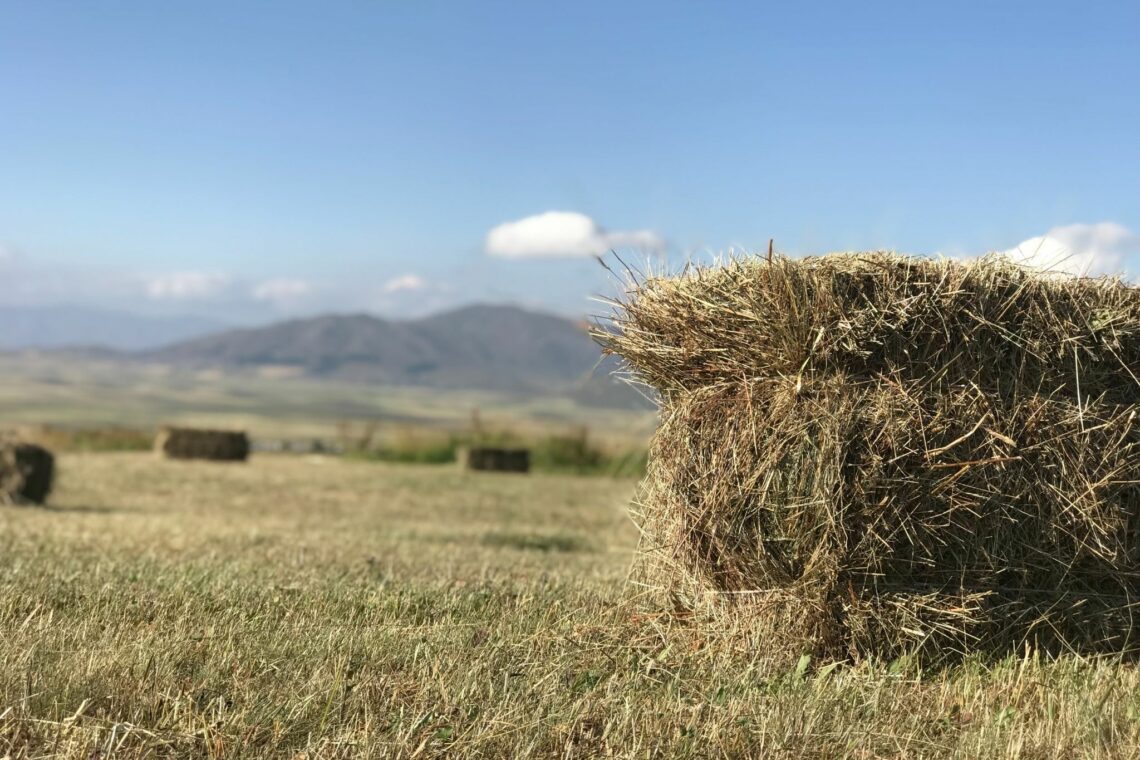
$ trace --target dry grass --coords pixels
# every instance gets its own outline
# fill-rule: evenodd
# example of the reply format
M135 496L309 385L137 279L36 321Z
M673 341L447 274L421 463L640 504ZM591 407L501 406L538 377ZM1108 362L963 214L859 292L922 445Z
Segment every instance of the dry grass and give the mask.
M807 659L779 660L743 630L716 637L671 611L647 609L632 598L625 575L637 537L624 511L634 484L602 479L470 475L424 467L381 465L320 458L255 456L248 465L165 462L144 454L63 455L53 509L0 509L0 757L600 757L1134 757L1140 742L1140 678L1132 666L1069 657L1054 662L1014 658L924 673L906 662L840 667Z
M642 522L660 563L655 574L689 603L768 623L770 644L841 658L919 653L929 661L981 650L1005 654L1029 648L1088 653L1140 652L1140 488L1140 291L1111 279L1050 278L995 258L965 264L874 253L791 259L745 259L639 283L599 337L662 395L662 424L653 442Z

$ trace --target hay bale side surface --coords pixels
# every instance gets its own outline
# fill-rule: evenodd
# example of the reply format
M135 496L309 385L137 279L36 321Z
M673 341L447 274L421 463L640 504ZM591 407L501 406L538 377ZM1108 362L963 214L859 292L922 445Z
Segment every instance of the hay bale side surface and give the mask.
M9 500L18 502L23 501L39 504L45 503L53 485L55 466L54 457L50 451L37 445L25 443L2 443L0 447L0 494Z
M893 656L914 650L940 657L978 650L1008 651L1029 644L1050 650L1115 651L1140 649L1132 608L1140 596L1140 339L1140 292L1112 280L1051 279L993 259L967 265L872 254L801 260L745 261L642 284L598 338L660 392L662 422L655 436L640 517L654 576L665 577L669 592L717 614L745 615L769 624L771 644L833 656Z
M248 458L250 451L250 444L247 434L241 431L210 430L163 426L159 431L155 440L155 451L162 456L173 459L198 459L218 461L243 461Z
M461 468L466 470L527 473L530 469L530 453L528 449L512 449L496 447L468 447L459 452L459 461Z

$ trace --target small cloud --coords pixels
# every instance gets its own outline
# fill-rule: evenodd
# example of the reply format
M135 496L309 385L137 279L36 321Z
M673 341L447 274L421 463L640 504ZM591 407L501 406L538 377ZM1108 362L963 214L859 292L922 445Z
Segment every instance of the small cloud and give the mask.
M212 298L223 292L230 284L230 277L221 273L190 271L179 271L154 276L145 282L145 289L148 297L154 300L196 300Z
M485 250L491 256L516 259L527 258L574 258L600 255L612 249L633 248L646 251L661 251L665 246L664 238L650 230L620 231L606 231L588 216L577 212L549 211L540 214L501 224L493 228L486 237Z
M426 289L429 285L427 281L418 275L412 274L407 274L388 280L382 287L382 293L387 294L418 291Z
M14 248L0 243L0 266L16 263L18 256Z
M1117 274L1129 269L1136 275L1140 254L1140 235L1117 223L1102 222L1093 224L1077 224L1055 227L1044 234L1024 241L1015 247L1003 252L1008 257L1023 264L1048 271L1078 275Z
M284 278L275 278L263 282L257 285L252 289L251 294L256 301L273 303L277 305L285 305L300 300L312 293L313 288L310 283L304 280Z

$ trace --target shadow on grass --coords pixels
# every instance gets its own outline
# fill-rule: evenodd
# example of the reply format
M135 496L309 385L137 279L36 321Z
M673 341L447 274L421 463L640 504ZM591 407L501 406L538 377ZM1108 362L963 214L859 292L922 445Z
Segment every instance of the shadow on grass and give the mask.
M484 546L512 548L522 550L549 552L585 552L592 551L592 547L584 540L576 536L563 534L546 535L538 534L503 532L494 532L485 534L480 541Z
M77 504L73 505L43 504L45 505L25 505L29 508L34 508L49 512L80 514L111 514L131 512L136 510L127 509L119 507Z

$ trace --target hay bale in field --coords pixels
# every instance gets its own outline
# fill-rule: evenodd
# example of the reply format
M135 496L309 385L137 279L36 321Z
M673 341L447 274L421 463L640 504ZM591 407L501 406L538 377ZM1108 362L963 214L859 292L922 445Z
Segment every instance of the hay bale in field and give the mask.
M246 432L187 428L168 426L162 426L155 440L155 451L162 456L173 459L201 459L219 461L243 461L247 459L250 451L250 443Z
M0 500L6 501L44 504L52 488L55 467L53 453L42 447L34 444L18 442L0 442Z
M801 259L745 260L639 283L597 336L608 352L624 356L640 379L660 392L661 424L653 442L640 517L653 567L674 595L718 614L746 615L767 628L771 645L830 656L893 656L910 651L940 657L977 650L1006 651L1028 645L1051 651L1139 651L1140 647L1140 335L1140 291L1116 280L1049 277L995 257L962 264L872 252Z
M528 473L530 468L530 453L528 449L477 446L459 449L458 460L462 469L467 470Z

